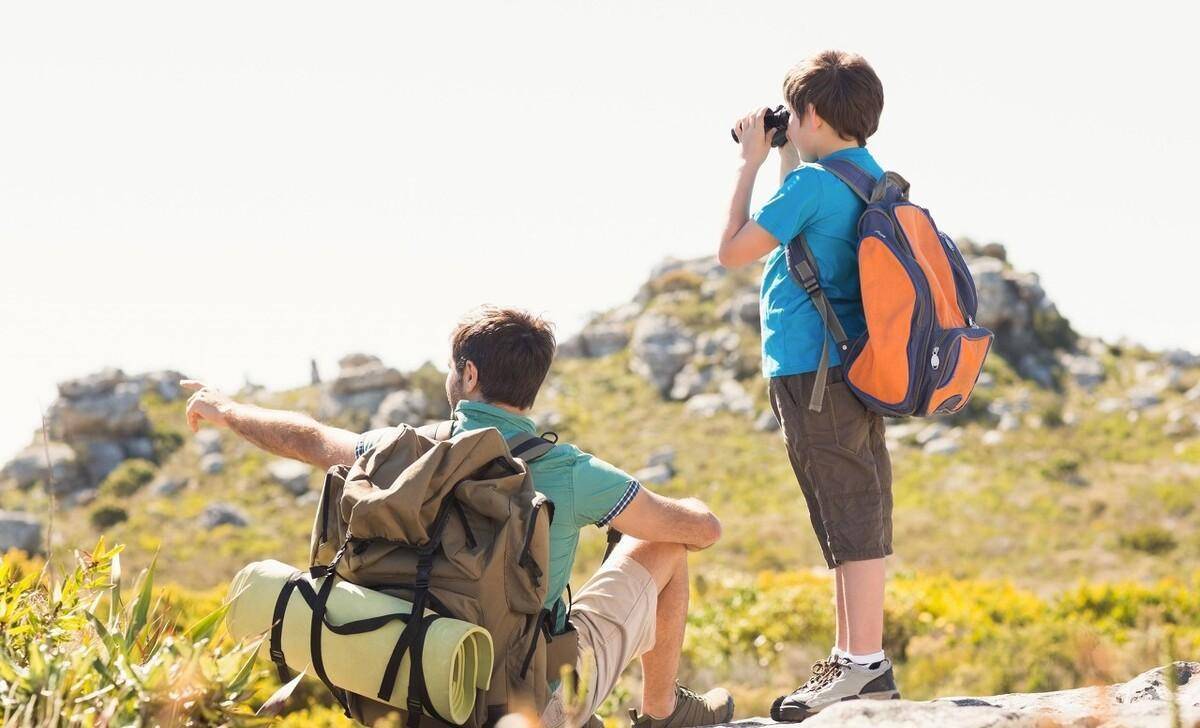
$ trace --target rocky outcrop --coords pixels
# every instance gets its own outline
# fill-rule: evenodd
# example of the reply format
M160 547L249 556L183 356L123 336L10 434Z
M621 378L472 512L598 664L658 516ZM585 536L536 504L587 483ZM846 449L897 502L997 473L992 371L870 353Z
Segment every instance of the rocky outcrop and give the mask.
M0 510L0 555L12 549L19 549L31 554L42 554L43 548L42 525L33 515L24 512Z
M634 328L631 345L633 356L631 363L633 371L650 381L661 394L668 395L672 388L676 376L683 368L695 350L695 336L676 319L661 314L649 314L640 318Z
M333 381L325 385L319 410L319 417L332 418L351 413L359 413L371 417L390 394L407 386L407 378L398 370L387 366L376 356L356 352L339 359L339 374Z
M1056 728L1147 728L1171 725L1171 692L1168 685L1168 670L1175 669L1177 687L1175 698L1180 710L1181 725L1192 725L1200 719L1200 662L1185 662L1145 672L1126 683L1100 688L1086 688L1045 693L1003 695L979 698L944 698L926 702L861 700L844 702L831 707L804 722L806 728ZM742 728L781 725L763 717L726 724Z
M130 376L116 368L107 368L92 374L58 383L59 396L46 411L46 428L49 439L50 464L47 468L45 448L39 436L0 470L0 482L6 481L24 488L36 482L48 482L47 474L51 475L56 492L69 494L96 487L112 470L129 458L154 459L156 454L149 421L142 405L142 397L150 393L167 401L179 398L184 394L178 383L183 376L178 371L166 370Z

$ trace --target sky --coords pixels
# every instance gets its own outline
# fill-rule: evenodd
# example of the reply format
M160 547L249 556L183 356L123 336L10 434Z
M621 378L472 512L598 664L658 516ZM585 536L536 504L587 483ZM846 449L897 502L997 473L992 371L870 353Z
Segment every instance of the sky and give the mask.
M1193 27L1181 3L853 3L779 2L392 2L24 3L0 1L0 458L26 444L59 380L114 365L130 372L171 367L231 390L248 380L278 388L306 383L312 358L329 377L343 354L365 350L400 368L446 359L448 329L464 310L483 302L524 306L551 317L565 338L596 312L628 300L658 260L715 253L740 157L727 132L735 118L756 107L781 103L781 81L789 66L826 47L865 54L883 81L886 99L880 130L868 145L880 162L909 179L913 195L949 234L1005 243L1015 266L1035 271L1060 309L1083 333L1200 351L1197 232L1190 217L1199 152ZM772 156L759 176L753 202L763 203L778 186L778 162Z

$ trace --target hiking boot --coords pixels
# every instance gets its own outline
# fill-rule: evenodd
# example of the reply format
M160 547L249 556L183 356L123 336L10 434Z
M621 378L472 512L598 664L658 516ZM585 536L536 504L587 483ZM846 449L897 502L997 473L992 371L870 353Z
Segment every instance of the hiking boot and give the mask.
M696 693L676 683L676 705L672 713L664 718L656 718L646 715L638 716L636 711L630 710L631 728L689 728L726 723L732 720L734 709L733 697L723 688L716 688L702 695Z
M771 715L773 720L785 722L799 722L838 702L860 699L899 699L900 695L895 682L891 662L885 658L869 665L860 665L849 660L830 657L813 665L813 674L805 684L789 695L778 698L772 706Z

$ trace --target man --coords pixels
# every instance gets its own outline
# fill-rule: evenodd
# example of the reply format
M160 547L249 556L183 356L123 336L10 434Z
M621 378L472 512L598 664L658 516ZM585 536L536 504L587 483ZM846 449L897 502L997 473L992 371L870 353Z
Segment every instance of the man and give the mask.
M623 471L568 444L557 444L549 453L528 464L535 488L556 504L550 536L550 590L545 606L552 611L556 632L564 630L569 614L562 598L574 564L580 531L585 525L613 526L626 536L574 598L569 617L580 638L579 675L591 675L584 709L572 723L583 724L609 695L627 664L640 656L644 677L641 710L634 725L653 728L683 728L726 722L733 717L733 700L723 688L700 695L676 683L689 599L687 551L709 548L720 536L720 522L699 499L668 499L649 490ZM453 331L446 393L454 414L453 433L494 426L505 438L535 429L529 414L553 360L556 343L550 324L522 310L484 306L465 317ZM264 450L325 469L352 462L370 450L386 431L380 429L360 434L322 424L306 415L239 403L197 381L185 380L183 386L194 392L187 404L187 422L194 432L202 421L227 428ZM567 725L560 691L555 693L542 718L549 728Z

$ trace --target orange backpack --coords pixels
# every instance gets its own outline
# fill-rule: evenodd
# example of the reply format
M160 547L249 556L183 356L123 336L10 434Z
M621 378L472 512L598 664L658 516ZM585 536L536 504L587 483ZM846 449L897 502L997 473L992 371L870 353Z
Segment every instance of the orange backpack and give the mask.
M786 250L789 272L811 299L838 347L844 380L869 409L888 416L925 416L957 413L967 404L994 339L993 332L976 324L977 292L967 264L951 239L937 229L928 211L908 200L909 185L900 175L889 171L879 180L847 159L827 159L821 165L849 186L868 205L858 221L858 266L867 331L851 343L820 285L815 259L802 233L791 241ZM821 410L829 361L827 335L809 409Z

